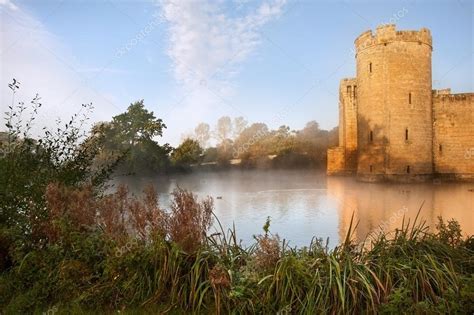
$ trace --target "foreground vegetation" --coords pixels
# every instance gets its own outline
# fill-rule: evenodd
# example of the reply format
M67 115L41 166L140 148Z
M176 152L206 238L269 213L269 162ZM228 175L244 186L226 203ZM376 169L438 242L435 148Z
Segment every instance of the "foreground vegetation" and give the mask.
M141 199L130 197L123 186L114 194L95 198L91 188L71 189L55 184L47 187L48 220L37 231L37 241L26 246L17 239L10 243L10 264L4 268L0 277L0 306L7 313L21 313L38 312L54 309L61 313L124 310L145 311L149 309L182 313L322 313L385 313L389 314L408 313L433 314L473 313L474 307L474 283L473 238L462 239L458 224L452 220L447 224L440 221L437 233L429 233L423 224L406 224L393 235L375 235L368 246L362 247L352 242L349 234L342 244L330 250L319 240L304 248L290 248L269 232L269 221L264 227L264 234L256 236L255 244L247 248L239 244L234 230L206 235L212 222L212 198L199 202L192 193L181 190L174 191L174 202L168 212L159 208L153 188L148 188Z
M49 131L35 141L29 134L36 112L42 106L36 97L32 103L32 116L25 117L26 106L12 104L6 117L7 135L2 143L0 161L0 311L7 314L40 313L55 314L111 312L119 311L137 313L267 313L271 314L382 313L393 314L472 313L474 309L474 237L463 238L457 221L440 222L433 233L421 222L406 223L393 233L372 235L363 246L352 240L352 223L345 241L332 250L320 240L315 240L306 248L291 248L270 232L269 219L251 247L239 244L235 229L211 233L211 226L221 226L213 213L213 200L209 198L200 201L190 192L179 189L174 192L170 210L160 207L154 187L148 187L140 197L131 195L123 185L110 194L105 194L108 177L124 157L121 153L99 159L109 139L106 135L116 129L97 129L91 134L82 133L81 128L86 118L76 115L62 127ZM139 131L145 138L130 140L147 144L151 136ZM162 128L160 120L150 133Z

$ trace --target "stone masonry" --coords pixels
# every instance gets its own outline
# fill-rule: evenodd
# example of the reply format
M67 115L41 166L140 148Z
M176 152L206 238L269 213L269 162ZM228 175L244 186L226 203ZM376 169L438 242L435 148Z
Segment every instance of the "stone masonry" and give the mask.
M356 56L356 78L341 79L339 90L339 146L328 150L328 160L327 171L329 175L345 175L356 174L361 181L421 181L430 179L474 180L474 93L451 94L449 89L436 91L432 89L432 39L429 29L423 28L418 31L397 31L395 25L385 25L377 28L375 34L370 31L364 32L355 40Z

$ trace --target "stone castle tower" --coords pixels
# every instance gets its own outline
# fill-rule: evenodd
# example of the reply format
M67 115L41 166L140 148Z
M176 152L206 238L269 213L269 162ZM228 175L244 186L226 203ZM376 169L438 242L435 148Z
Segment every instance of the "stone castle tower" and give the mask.
M359 179L368 181L387 180L401 181L414 180L424 180L436 177L463 179L474 179L474 93L458 94L450 94L450 90L433 91L431 58L432 52L432 38L429 30L424 28L419 31L397 31L394 25L385 25L377 28L375 35L370 31L363 33L355 40L356 56L356 78L342 79L339 90L339 147L328 149L328 174L357 174Z

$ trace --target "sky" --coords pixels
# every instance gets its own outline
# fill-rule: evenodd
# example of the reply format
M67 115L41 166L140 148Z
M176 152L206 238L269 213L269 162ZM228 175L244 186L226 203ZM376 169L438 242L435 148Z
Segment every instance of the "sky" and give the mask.
M354 39L363 32L385 23L395 23L398 30L430 28L433 38L433 89L450 87L454 93L474 92L473 0L430 1L344 1L244 0L156 1L0 0L0 74L0 94L2 113L12 101L28 102L39 92L43 103L37 126L54 124L56 116L65 119L81 109L81 104L90 103L94 105L91 122L106 121L125 110L133 102L144 99L145 105L168 125L160 142L178 145L184 135L189 135L200 121L214 126L220 116L243 116L250 122L263 122L274 128L284 124L298 130L311 120L316 120L324 130L338 126L338 87L340 78L355 76ZM13 96L8 86L13 77L20 82L20 90Z

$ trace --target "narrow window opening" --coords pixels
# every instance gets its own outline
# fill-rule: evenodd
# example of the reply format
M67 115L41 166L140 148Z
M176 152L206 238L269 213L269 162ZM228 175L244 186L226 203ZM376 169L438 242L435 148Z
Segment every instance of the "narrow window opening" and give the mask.
M373 171L373 167L371 164L369 167L370 173L374 172Z
M350 97L351 93L351 86L347 86L347 95L349 95Z
M409 164L406 168L406 171L408 175L410 172L410 167Z
M441 143L440 145L439 143L439 152L442 153L443 148Z
M369 72L372 73L372 63L369 63Z
M356 86L354 86L353 91L353 97L356 98Z
M412 96L411 91L408 96L409 102L409 104L412 104Z
M370 131L369 137L369 141L372 142L373 142L373 131Z
M407 128L405 131L405 140L408 141L409 137L409 133Z

